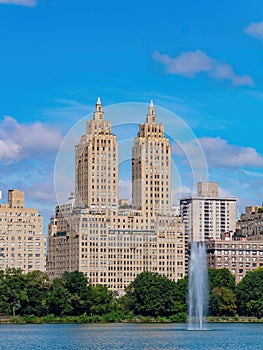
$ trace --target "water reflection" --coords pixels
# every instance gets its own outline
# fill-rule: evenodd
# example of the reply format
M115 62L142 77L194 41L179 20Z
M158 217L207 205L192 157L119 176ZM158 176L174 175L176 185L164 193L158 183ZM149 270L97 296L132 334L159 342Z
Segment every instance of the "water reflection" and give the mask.
M139 350L159 350L163 349L168 350L201 350L205 349L210 350L248 350L261 350L263 342L263 324L209 324L210 332L204 332L200 331L188 332L186 324L97 324L93 325L0 325L1 346L1 350L61 350Z

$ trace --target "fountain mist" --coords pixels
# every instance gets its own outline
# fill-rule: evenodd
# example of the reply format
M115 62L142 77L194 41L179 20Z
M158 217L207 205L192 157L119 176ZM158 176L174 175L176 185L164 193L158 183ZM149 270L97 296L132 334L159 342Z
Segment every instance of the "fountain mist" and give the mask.
M206 246L204 242L193 242L191 247L190 262L189 270L188 275L188 330L200 330L204 329L205 317L207 316L208 306L208 272L207 265Z

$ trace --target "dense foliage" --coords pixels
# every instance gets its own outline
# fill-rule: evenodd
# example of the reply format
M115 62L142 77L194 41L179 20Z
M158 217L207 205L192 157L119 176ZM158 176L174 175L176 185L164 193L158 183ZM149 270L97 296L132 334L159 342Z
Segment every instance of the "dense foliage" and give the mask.
M257 269L252 272L248 272L245 276L240 282L237 286L237 304L238 314L244 316L254 316L259 318L263 317L263 267Z
M30 321L30 317L44 317L47 321L55 317L77 317L80 322L132 320L137 317L150 317L159 320L163 318L182 322L186 320L187 310L187 277L176 282L171 281L164 276L149 272L144 272L137 276L133 282L127 287L125 295L119 298L104 285L91 286L84 274L77 271L69 273L65 272L63 276L50 281L45 273L35 271L24 275L20 269L9 269L0 273L0 315L5 316L14 316L19 315ZM261 318L263 314L263 267L247 274L237 286L233 277L227 269L209 270L210 297L209 302L210 316L236 316L236 315Z
M135 315L151 316L155 317L159 316L163 317L163 316L167 317L177 313L186 311L186 283L182 288L183 282L177 284L168 279L167 277L159 275L155 273L147 272L143 272L135 278L135 280L127 287L125 296L123 297L122 301L128 310L132 311ZM183 288L183 293L180 292Z
M235 316L237 311L236 302L236 297L235 293L236 289L235 280L233 276L228 269L224 268L222 269L210 269L209 272L210 296L209 301L209 311L210 315L217 316Z

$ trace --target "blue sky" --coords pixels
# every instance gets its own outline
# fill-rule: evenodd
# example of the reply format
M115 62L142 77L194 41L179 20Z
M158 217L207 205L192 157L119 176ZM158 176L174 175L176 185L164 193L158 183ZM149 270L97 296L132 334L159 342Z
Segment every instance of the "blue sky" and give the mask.
M10 188L18 188L26 192L28 206L37 206L48 218L56 201L53 182L55 161L60 143L69 130L83 117L93 111L97 96L101 97L104 106L127 102L137 102L148 103L152 98L155 104L165 108L182 118L196 136L202 147L208 163L209 180L218 182L223 194L237 197L242 212L246 205L260 205L263 199L263 145L262 140L263 78L263 5L261 0L247 1L172 1L152 2L135 0L131 2L118 1L54 0L0 0L0 187L5 193ZM187 195L192 191L184 165L184 157L174 150L181 173L180 193ZM190 141L183 146L194 156L194 143ZM129 180L123 175L121 191L125 192ZM129 116L122 116L120 122L129 122ZM141 117L143 122L147 111Z

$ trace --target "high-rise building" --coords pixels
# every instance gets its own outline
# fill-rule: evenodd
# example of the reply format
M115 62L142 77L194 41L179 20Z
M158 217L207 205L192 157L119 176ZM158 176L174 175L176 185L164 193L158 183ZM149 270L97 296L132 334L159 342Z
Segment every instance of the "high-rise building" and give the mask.
M51 218L49 229L47 271L51 278L60 277L66 271L78 270L83 272L92 284L104 284L121 295L126 287L139 274L144 271L152 271L166 276L175 281L183 277L185 273L185 246L184 229L181 218L171 211L171 152L168 139L164 137L164 128L162 124L157 124L153 104L150 104L146 123L140 125L140 130L134 142L132 170L133 184L133 209L128 205L127 201L121 201L118 209L118 147L115 136L110 133L110 122L105 122L100 100L98 99L92 121L87 121L87 134L81 137L80 144L76 146L75 176L76 199L72 206L60 205L56 207L55 217Z
M111 133L111 125L110 121L105 121L100 98L98 98L92 120L86 122L86 134L81 137L80 142L75 149L75 185L76 207L87 207L102 212L112 212L117 210L118 204L118 146L116 142L116 136Z
M157 117L155 113L153 102L151 101L145 123L140 125L140 129L137 136L134 141L134 145L132 149L132 204L134 209L141 210L143 214L151 216L155 214L160 214L169 213L171 210L171 147L168 139L164 135L164 124L157 124Z
M204 241L212 238L217 240L221 239L222 235L229 232L231 237L235 233L236 225L236 198L220 198L218 195L218 184L213 182L203 182L198 184L198 191L197 196L184 198L180 199L180 208L183 221L185 225L185 230L188 244L194 241Z
M8 190L8 204L0 204L0 269L3 270L9 268L21 268L26 273L38 270L45 272L46 266L46 236L43 231L43 217L39 214L37 209L24 208L24 192L17 190Z

